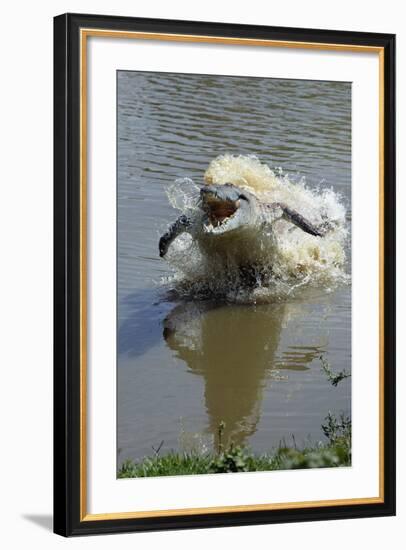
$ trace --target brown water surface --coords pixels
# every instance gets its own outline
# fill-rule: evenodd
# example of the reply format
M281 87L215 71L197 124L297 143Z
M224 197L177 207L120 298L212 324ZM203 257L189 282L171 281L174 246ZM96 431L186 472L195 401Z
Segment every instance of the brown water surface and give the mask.
M309 187L330 187L342 194L350 218L351 182L351 89L348 83L321 82L128 72L118 71L118 343L117 366L118 394L118 460L147 456L163 441L160 453L193 448L210 449L215 445L219 422L225 422L225 439L248 445L254 452L262 452L294 437L297 443L322 440L321 424L328 411L351 413L351 377L333 388L322 370L320 356L325 356L333 370L351 369L351 286L342 284L335 288L309 288L283 302L260 305L246 305L174 300L162 280L172 273L169 265L158 256L158 238L176 215L167 200L165 188L177 178L188 177L200 184L209 162L221 153L254 154L272 167L281 167L294 179L304 176Z

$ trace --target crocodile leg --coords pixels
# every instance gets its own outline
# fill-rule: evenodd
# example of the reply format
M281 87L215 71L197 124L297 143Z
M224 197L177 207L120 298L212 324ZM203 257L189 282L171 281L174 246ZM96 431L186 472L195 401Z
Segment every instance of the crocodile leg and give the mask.
M191 225L191 219L184 215L181 215L168 229L160 239L159 242L159 254L161 258L165 256L172 241L176 239L177 236L188 230Z
M301 229L305 232L315 236L321 237L325 235L315 226L296 211L283 203L273 203L267 206L273 209L280 209L282 212L282 218L292 223Z

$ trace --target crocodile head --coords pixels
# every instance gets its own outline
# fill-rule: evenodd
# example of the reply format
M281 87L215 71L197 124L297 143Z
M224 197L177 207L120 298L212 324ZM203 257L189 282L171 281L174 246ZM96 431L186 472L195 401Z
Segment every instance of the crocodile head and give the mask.
M244 189L232 184L228 183L220 185L213 184L202 187L200 191L200 197L199 206L204 211L203 224L203 230L205 234L216 235L221 235L252 224L256 218L257 202L256 198L250 193Z

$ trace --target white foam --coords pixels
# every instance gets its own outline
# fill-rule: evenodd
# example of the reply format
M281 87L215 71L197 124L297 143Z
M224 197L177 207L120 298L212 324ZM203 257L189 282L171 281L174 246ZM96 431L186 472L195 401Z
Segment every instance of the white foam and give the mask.
M265 203L282 202L294 209L316 226L328 221L331 227L323 238L314 237L280 219L273 224L273 239L259 233L258 238L259 245L265 249L267 255L261 279L255 289L247 289L242 280L238 265L228 264L226 273L220 273L214 264L215 258L206 258L188 235L183 235L174 241L168 254L168 259L175 272L171 281L180 291L197 298L207 297L211 294L223 296L227 300L241 302L272 301L294 295L299 289L313 285L330 289L339 284L349 282L349 276L346 272L346 247L349 233L346 218L346 210L341 197L332 189L326 188L310 189L303 178L298 182L294 182L279 169L277 173L254 156L234 155L225 154L218 157L211 162L205 174L206 185L231 183L247 189ZM176 181L167 193L173 207L189 215L196 209L199 189L190 178L185 178Z

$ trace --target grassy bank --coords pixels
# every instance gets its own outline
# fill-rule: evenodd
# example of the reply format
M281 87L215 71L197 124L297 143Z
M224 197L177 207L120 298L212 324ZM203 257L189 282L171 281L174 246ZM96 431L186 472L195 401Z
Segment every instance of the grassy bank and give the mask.
M164 455L157 453L152 457L147 457L138 463L128 459L123 463L118 472L118 478L151 477L172 475L202 474L265 471L295 469L351 466L351 421L342 415L338 419L329 413L321 429L327 439L326 443L320 443L300 448L282 445L275 451L256 456L246 448L232 444L224 449L220 443L217 452L201 454L194 452L182 453L170 452ZM220 436L224 425L219 425Z

